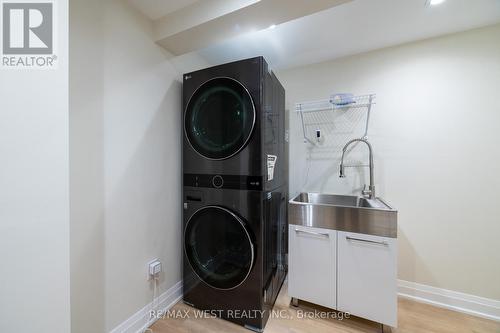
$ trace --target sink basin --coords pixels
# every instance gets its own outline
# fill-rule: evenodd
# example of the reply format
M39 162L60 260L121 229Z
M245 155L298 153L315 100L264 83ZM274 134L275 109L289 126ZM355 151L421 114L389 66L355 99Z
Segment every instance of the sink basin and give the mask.
M374 199L370 199L362 197L343 195L326 194L312 193L301 193L290 202L295 202L315 204L332 205L337 206L358 207L375 208L382 209L391 210L392 208L379 198Z
M380 198L370 199L362 197L345 195L310 193L301 193L289 201L289 224L322 228L366 234L396 238L397 236L397 211Z

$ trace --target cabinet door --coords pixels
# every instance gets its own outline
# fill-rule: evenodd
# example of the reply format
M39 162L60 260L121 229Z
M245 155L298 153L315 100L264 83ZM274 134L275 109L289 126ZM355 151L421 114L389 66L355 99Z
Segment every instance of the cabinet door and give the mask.
M395 327L397 326L397 245L397 239L343 232L338 232L338 281L337 298L339 310L357 316Z
M335 271L336 267L336 231L331 230L290 225L289 228L289 296L331 308L336 308L336 275Z

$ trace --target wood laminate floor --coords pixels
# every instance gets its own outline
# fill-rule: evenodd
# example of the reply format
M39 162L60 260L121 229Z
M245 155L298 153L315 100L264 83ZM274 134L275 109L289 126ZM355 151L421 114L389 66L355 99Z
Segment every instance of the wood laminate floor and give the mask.
M500 333L500 323L404 299L399 298L398 329L385 329L385 332L402 333ZM290 298L287 294L287 287L285 283L276 302L274 310L281 311L287 314L286 318L270 318L265 329L264 333L382 333L381 325L370 321L355 317L341 320L333 319L297 319L297 309L290 305ZM180 302L169 311L176 311L180 313L188 309L191 315L187 318L168 318L160 319L150 328L150 332L159 333L196 333L200 332L209 333L251 333L251 331L227 321L215 318L198 319L194 315L194 309ZM304 311L325 310L310 304L301 302L298 309Z

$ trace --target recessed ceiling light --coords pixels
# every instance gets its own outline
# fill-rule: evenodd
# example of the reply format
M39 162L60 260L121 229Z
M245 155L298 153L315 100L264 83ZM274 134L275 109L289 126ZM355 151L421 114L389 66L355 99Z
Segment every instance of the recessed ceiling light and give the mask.
M277 27L275 26L277 25L273 24L269 26L269 29L274 29Z
M444 0L428 0L428 4L431 6L439 5L440 4L446 1Z

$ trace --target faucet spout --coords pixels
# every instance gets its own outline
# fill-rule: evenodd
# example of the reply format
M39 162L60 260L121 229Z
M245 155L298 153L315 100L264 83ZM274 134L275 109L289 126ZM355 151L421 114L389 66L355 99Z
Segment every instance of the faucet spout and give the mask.
M374 199L376 196L375 194L374 175L373 150L371 145L366 139L362 138L357 138L347 142L342 151L342 155L341 160L339 177L344 178L345 174L344 158L347 150L350 145L356 142L361 142L367 145L369 150L369 168L370 172L369 179L369 186L368 190L363 190L362 193L364 196L368 196L370 199Z
M346 176L345 177L345 172L343 163L341 163L340 166L340 170L339 177L341 178L345 178Z

